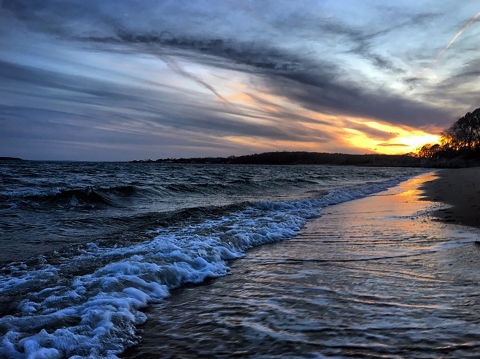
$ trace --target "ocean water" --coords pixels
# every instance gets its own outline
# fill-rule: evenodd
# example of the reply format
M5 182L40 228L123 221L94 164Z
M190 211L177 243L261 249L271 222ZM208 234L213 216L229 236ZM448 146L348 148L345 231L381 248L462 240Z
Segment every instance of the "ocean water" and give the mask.
M474 232L450 228L429 219L426 213L431 203L419 200L418 184L434 176L420 169L304 166L175 165L147 163L69 163L7 162L0 164L0 265L0 358L232 357L471 357L479 350L478 278L456 270L445 253L469 246L476 251Z

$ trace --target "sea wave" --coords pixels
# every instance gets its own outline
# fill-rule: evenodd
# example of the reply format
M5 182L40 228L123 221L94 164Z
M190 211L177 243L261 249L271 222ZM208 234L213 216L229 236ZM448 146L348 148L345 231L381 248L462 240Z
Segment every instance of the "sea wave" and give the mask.
M34 188L11 191L4 191L0 192L0 202L7 202L17 199L21 199L24 203L48 205L54 205L86 206L93 207L101 205L106 206L116 206L120 205L120 200L130 197L136 194L138 190L134 185L122 185L111 187L88 187L61 189L57 187L51 188Z
M323 207L376 193L399 183L404 177L392 180L363 184L329 191L313 198L291 201L259 201L240 210L227 213L219 218L177 227L164 227L153 230L154 239L126 246L103 246L93 243L81 249L76 256L57 259L57 263L50 263L47 258L41 257L33 269L24 263L14 263L4 268L0 280L0 304L5 314L0 320L0 352L9 358L59 358L63 357L86 358L114 358L125 349L138 341L134 327L147 319L142 310L148 303L161 301L169 294L169 290L188 283L199 283L208 278L223 276L229 272L228 260L244 257L246 251L253 247L290 238L296 235L308 219L319 215ZM90 269L83 274L72 276L71 267L87 265Z

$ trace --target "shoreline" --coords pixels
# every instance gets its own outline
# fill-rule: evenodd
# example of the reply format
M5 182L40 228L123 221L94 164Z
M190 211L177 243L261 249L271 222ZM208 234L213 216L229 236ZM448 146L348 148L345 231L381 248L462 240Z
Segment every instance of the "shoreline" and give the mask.
M437 172L438 176L436 179L424 183L420 188L424 193L425 199L435 202L443 202L451 207L434 210L431 214L443 222L468 226L480 229L480 167L472 168L450 169L444 169Z

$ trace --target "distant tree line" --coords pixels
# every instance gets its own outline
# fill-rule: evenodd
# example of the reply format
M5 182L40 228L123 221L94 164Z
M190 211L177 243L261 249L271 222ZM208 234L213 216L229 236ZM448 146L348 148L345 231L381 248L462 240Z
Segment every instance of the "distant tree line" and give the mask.
M430 159L450 159L459 158L468 160L480 158L480 107L472 112L468 112L441 133L441 143L431 144L427 144L421 147L418 151L419 157Z
M0 159L0 161L23 161L23 159L15 157L5 157L1 156Z
M270 152L234 157L229 158L229 163L236 164L257 164L261 165L265 164L284 165L307 164L345 165L368 166L413 166L417 163L413 158L403 155L393 155L365 154L361 155L334 153L325 153L298 151L283 151L281 152Z
M137 161L132 162L140 162L173 163L182 164L186 163L193 164L241 164L264 165L312 165L316 164L331 165L379 166L386 167L415 167L421 164L418 158L408 155L392 155L370 154L356 155L352 154L330 153L307 152L301 151L281 151L279 152L273 152L257 153L249 155L238 156L220 157L184 158L173 159L169 158L165 159Z

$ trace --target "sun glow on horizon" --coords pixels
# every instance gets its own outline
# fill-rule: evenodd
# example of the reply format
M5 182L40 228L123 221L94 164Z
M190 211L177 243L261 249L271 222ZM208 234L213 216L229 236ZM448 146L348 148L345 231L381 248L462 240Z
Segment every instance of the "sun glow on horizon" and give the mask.
M376 119L356 117L332 113L326 113L305 108L294 102L286 102L284 98L271 93L267 90L248 86L240 81L230 82L223 87L218 86L225 98L237 111L233 111L226 116L231 119L240 122L275 128L286 135L275 138L267 135L239 134L226 135L221 138L231 146L247 148L257 151L297 151L357 153L400 154L415 152L423 145L427 143L438 143L441 136L413 127L391 124Z
M346 140L355 147L383 154L402 154L414 152L423 145L429 143L438 143L440 140L440 135L431 134L421 130L405 127L394 126L369 120L369 121L355 120L351 121L369 128L383 132L391 137L385 140L372 138L367 132L363 132L357 129L344 128L348 134Z

